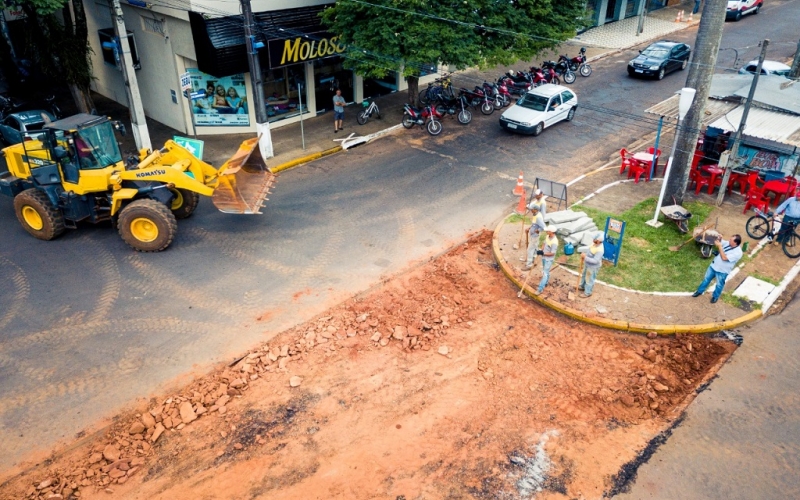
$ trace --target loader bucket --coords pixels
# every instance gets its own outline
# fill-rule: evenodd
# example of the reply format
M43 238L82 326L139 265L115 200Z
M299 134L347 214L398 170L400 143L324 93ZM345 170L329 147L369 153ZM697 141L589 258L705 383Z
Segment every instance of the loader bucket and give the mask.
M221 212L240 214L261 214L260 209L270 192L269 188L274 184L276 176L268 170L265 162L258 148L258 137L242 142L238 150L218 171L218 183L212 196L212 202Z

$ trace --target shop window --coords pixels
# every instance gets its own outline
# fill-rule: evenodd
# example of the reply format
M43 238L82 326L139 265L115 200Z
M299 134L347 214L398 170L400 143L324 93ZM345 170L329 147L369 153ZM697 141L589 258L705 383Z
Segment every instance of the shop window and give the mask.
M316 102L317 115L333 110L333 97L337 89L342 91L342 96L348 104L354 102L354 79L352 71L344 69L343 64L343 60L340 56L331 58L319 59L313 62L315 85L314 90Z
M307 85L304 78L305 74L304 62L303 63L265 71L263 84L266 101L266 107L269 121L274 122L308 112L307 95Z
M121 69L121 46L113 28L99 29L98 34L101 46L101 51L103 59L105 63ZM127 31L129 47L133 61L134 69L139 70L141 66L137 51L133 32Z

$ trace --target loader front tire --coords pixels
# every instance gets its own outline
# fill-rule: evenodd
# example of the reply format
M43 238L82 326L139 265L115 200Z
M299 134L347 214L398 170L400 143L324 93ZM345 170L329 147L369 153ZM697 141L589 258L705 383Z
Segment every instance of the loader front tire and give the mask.
M199 203L200 195L192 191L178 188L169 190L173 193L174 197L170 207L172 213L175 215L176 219L184 219L190 217L195 210Z
M52 240L64 232L65 224L63 215L57 208L53 206L48 197L42 190L31 188L20 192L14 199L14 206L17 217L23 228L34 237L41 240Z
M172 242L177 231L177 220L168 207L160 202L149 199L141 199L132 202L121 211L118 221L118 228L120 235L125 242L137 251L146 252L158 252L166 249Z

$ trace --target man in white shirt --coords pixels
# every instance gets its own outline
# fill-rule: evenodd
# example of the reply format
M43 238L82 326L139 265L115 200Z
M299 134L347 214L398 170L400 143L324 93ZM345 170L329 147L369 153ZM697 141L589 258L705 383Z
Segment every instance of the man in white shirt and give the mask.
M703 294L709 285L712 279L716 279L716 285L710 302L716 304L723 290L728 275L734 268L743 255L741 247L741 236L736 234L731 237L730 241L724 240L720 237L715 244L719 252L707 269L704 279L692 297L697 297Z

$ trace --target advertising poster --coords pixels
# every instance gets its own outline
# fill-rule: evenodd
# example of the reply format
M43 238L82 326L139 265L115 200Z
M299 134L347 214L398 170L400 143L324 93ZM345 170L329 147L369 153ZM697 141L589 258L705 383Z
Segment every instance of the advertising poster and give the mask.
M223 77L217 77L203 73L196 69L187 69L191 79L192 109L194 120L196 126L250 126L244 74Z

